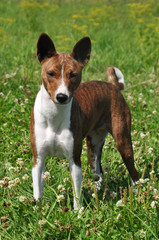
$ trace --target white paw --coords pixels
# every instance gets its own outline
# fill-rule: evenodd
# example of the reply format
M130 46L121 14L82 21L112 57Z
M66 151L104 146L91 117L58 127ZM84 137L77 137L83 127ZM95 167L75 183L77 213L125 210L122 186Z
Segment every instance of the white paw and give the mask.
M94 179L95 177L95 182L96 190L99 191L101 190L102 183L103 181L102 174L95 174Z

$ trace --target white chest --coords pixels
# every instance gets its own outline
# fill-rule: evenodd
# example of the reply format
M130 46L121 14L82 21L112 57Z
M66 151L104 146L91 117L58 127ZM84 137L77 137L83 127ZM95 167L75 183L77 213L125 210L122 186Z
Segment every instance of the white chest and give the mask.
M35 101L34 110L35 135L36 147L37 152L38 156L43 157L47 156L47 155L59 157L65 157L69 159L72 158L73 152L73 136L70 130L70 121L71 103L64 105L55 105L48 95L45 89L43 87L38 94Z
M35 129L36 142L37 150L40 155L45 156L49 155L55 157L62 157L71 158L73 150L73 139L71 131L67 129L64 129L60 132L55 132L49 127L48 127L41 129L41 126L39 130L39 126L36 126Z

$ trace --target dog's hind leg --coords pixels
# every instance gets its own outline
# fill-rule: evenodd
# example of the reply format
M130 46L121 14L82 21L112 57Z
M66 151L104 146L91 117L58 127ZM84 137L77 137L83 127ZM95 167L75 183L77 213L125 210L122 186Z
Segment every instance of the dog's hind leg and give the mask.
M107 133L104 131L99 130L98 132L97 130L92 132L86 137L87 149L87 155L90 166L92 170L95 175L95 178L97 189L100 190L102 179L102 172L103 174L101 163L102 150L105 140Z
M135 167L134 162L134 158L132 145L131 136L131 127L130 116L127 115L123 116L117 118L119 119L113 119L112 124L112 134L115 140L117 148L120 153L123 160L129 172L131 179L134 181L138 180L138 173Z
M126 140L124 135L124 138L118 139L116 140L116 144L119 151L126 166L129 172L131 179L134 181L138 180L139 176L138 178L138 173L134 165L134 159L132 146L129 142L129 136L128 138L126 137L127 138Z

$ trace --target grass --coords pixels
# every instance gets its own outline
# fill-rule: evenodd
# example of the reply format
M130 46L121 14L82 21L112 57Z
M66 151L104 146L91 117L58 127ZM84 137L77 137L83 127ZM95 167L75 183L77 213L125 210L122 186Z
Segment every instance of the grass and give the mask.
M8 1L2 0L0 4L0 132L0 239L110 239L158 239L159 233L159 207L158 203L159 195L159 174L158 128L159 72L159 21L158 14L159 4L152 0L140 1L85 1L33 1ZM87 166L86 147L84 142L82 158L83 173L84 177L82 187L83 196L82 209L78 212L72 210L73 195L70 176L67 169L68 164L66 159L46 158L46 171L50 172L46 176L44 196L36 206L32 194L32 181L31 177L32 159L29 136L29 119L32 106L40 85L40 65L36 57L36 43L39 36L43 32L48 33L53 40L58 51L66 52L71 50L76 42L85 35L91 36L92 44L91 60L83 72L83 81L88 81L92 79L105 79L105 68L110 64L120 68L125 77L126 89L123 94L130 107L132 115L132 136L136 166L141 176L141 181L134 187L135 193L132 193L127 172L111 136L108 136L103 150L102 163L103 167L106 171L102 189L97 195L94 186L93 177L90 170Z

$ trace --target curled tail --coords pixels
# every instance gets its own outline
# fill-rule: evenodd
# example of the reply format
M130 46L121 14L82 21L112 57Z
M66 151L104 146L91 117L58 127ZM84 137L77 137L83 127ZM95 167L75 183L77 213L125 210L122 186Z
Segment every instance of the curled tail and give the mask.
M113 66L108 67L106 69L106 73L107 81L113 84L120 90L124 90L125 88L125 84L124 77L121 71L117 68Z

